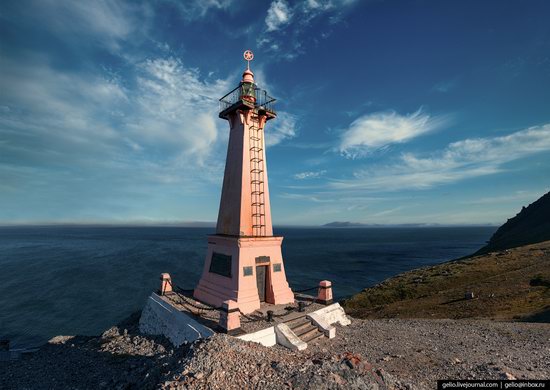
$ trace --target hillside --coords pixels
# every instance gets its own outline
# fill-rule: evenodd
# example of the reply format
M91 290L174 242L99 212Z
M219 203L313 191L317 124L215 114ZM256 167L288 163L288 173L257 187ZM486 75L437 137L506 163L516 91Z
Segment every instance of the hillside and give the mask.
M541 243L457 260L434 266L410 271L389 279L354 296L344 303L346 312L355 317L362 318L492 318L504 320L516 320L549 321L550 309L550 240ZM474 292L474 299L465 299L465 292Z
M550 240L550 192L549 192L527 207L523 207L521 211L514 217L510 219L497 230L493 235L486 246L479 250L476 254L480 254L498 250L502 250L516 247Z

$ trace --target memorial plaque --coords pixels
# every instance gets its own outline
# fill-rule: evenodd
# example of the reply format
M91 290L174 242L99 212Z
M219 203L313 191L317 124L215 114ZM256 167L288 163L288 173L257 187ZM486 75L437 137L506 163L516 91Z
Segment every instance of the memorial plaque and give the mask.
M260 256L255 258L256 264L262 263L266 263L270 262L270 257L268 256Z
M253 274L253 267L251 266L246 266L244 267L243 268L243 276L252 276Z
M282 269L281 264L282 263L276 263L274 264L273 265L273 272L281 272Z
M232 258L231 256L214 252L211 261L210 265L209 272L212 273L227 277L231 277L231 272Z

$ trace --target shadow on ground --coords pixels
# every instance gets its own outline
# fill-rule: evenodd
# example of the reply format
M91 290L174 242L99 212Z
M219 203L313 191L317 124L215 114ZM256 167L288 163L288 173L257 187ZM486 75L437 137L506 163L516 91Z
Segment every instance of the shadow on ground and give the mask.
M171 370L174 361L173 356L180 354L183 358L190 350L186 346L176 349L163 337L145 337L138 331L139 311L128 317L116 326L109 329L100 336L57 336L34 353L24 354L20 359L4 362L0 369L0 389L65 389L69 388L152 389L156 387L162 376Z

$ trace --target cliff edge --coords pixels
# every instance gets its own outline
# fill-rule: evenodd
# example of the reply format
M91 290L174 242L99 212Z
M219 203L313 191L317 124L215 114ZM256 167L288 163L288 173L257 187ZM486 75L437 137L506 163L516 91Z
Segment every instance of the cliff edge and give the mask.
M388 279L355 295L343 304L347 313L355 317L364 318L488 318L504 320L519 320L543 322L550 322L550 192L528 206L524 208L514 217L510 219L494 233L487 245L471 256L437 265L413 270Z
M479 250L476 254L484 254L494 251L503 250L550 240L550 191L528 206L523 208L515 217L511 218L496 231L485 246Z

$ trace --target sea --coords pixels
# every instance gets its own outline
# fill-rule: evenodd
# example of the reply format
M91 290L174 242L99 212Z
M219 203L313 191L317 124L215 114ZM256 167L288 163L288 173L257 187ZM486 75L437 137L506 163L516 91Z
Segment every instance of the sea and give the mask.
M207 245L207 235L215 233L213 228L166 227L17 226L13 227L0 227L0 339L10 339L12 348L29 348L40 345L55 335L96 335L142 308L149 294L159 287L159 277L162 272L170 272L174 284L184 289L193 289L200 278ZM436 264L471 254L484 245L497 228L493 227L397 227L371 228L281 228L275 228L275 234L284 236L283 255L287 278L292 288L298 290L316 286L320 280L332 280L335 299L343 299L396 274L416 268Z

